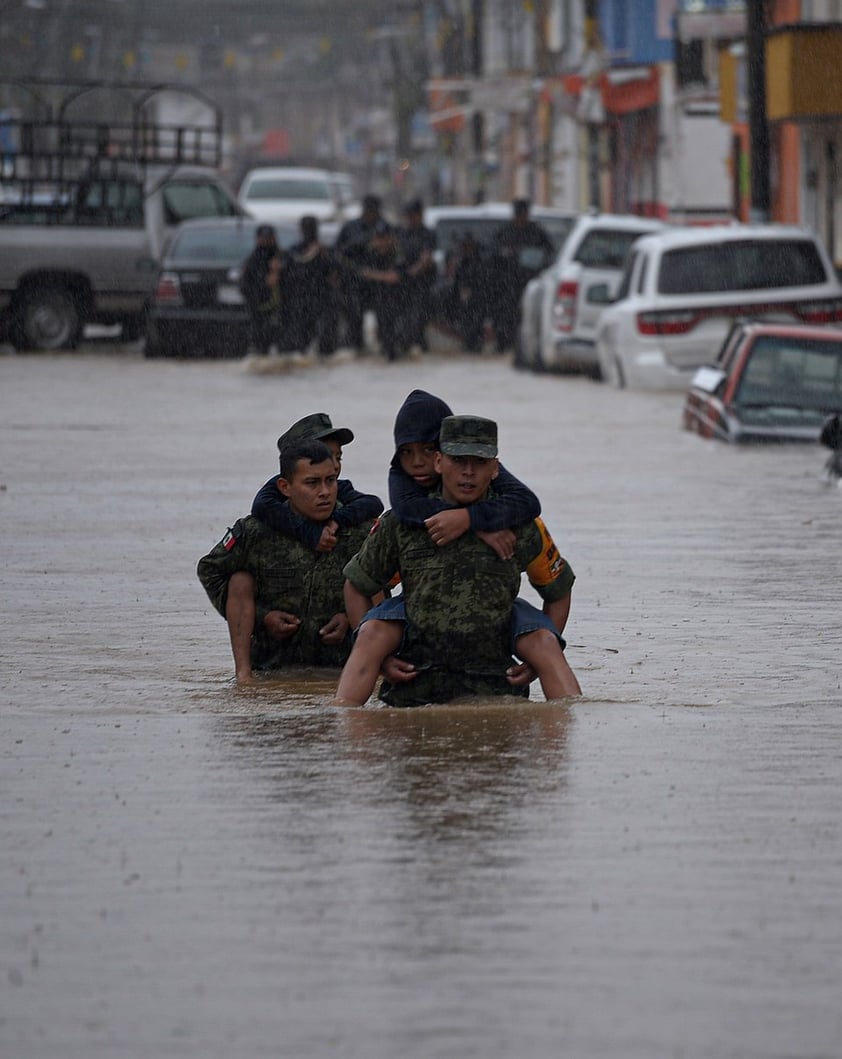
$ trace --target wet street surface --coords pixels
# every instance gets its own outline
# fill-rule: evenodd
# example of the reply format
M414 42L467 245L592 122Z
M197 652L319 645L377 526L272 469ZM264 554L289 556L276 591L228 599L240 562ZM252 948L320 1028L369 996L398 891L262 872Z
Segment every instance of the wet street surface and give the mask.
M680 430L681 395L621 392L588 380L515 373L504 356L431 355L420 361L268 364L228 361L146 361L135 348L104 344L66 355L0 353L0 509L3 531L0 882L0 1055L14 1059L320 1059L331 1056L377 1059L835 1059L842 1055L842 675L842 490L820 479L826 454L816 446L736 448L704 441ZM252 693L236 692L226 628L197 581L194 567L277 468L276 436L304 413L323 410L358 435L345 450L343 477L385 498L395 410L414 387L440 394L455 410L498 419L502 461L541 496L546 524L577 575L566 639L584 696L568 706L543 702L465 703L406 711L327 707L337 674L322 672L268 680Z

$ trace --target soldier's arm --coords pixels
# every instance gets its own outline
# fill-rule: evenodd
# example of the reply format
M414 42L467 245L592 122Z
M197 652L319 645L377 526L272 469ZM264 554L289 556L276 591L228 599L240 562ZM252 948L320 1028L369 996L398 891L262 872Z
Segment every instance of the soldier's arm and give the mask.
M544 612L549 615L558 629L562 631L569 615L571 592L575 578L575 574L569 564L561 555L542 519L537 518L527 531L531 557L525 569L530 582L544 601Z
M226 615L228 584L232 574L243 569L243 549L242 540L244 533L243 520L238 520L210 552L199 560L197 567L197 575L215 609L225 618Z
M408 475L399 469L391 467L388 476L388 486L390 505L397 518L404 524L421 526L428 519L449 507L440 497L432 497Z
M346 579L343 591L346 614L351 628L355 629L365 615L373 607L373 598L360 590L350 581Z
M356 526L375 518L381 514L383 510L382 500L374 494L366 494L356 490L350 480L342 479L338 481L338 492L337 497L340 505L335 510L333 516L340 527Z
M501 464L498 475L493 484L494 497L476 502L470 506L470 514L471 528L475 531L492 532L525 524L532 521L540 515L541 509L540 501L532 491Z
M347 591L345 598L347 608L350 600L348 615L354 628L359 619L369 609L374 599L387 588L399 569L399 560L397 536L397 520L388 511L366 537L359 550L346 564L343 569Z

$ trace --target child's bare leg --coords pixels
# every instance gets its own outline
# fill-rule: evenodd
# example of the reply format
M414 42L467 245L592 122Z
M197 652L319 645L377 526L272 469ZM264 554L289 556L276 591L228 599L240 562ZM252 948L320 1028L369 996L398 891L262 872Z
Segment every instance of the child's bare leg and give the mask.
M349 657L342 670L332 705L363 706L372 694L384 660L399 649L405 624L400 621L387 621L373 618L361 624Z
M537 674L545 696L548 700L580 695L581 691L578 681L568 663L557 638L549 629L540 628L516 638L517 655L532 667Z

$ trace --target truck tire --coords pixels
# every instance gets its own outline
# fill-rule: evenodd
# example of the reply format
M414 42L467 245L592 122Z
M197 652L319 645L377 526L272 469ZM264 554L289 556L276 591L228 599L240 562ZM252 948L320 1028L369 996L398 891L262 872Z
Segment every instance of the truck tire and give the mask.
M34 288L26 292L18 309L15 331L15 345L19 348L48 351L76 348L81 337L83 325L71 293L65 289L59 286Z

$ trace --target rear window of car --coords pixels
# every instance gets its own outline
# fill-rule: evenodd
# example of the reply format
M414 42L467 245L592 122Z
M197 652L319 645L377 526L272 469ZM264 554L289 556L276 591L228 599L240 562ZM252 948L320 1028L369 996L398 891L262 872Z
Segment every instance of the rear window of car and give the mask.
M212 228L188 229L179 233L174 239L167 255L170 258L194 262L233 264L238 263L250 254L255 244L255 233L253 227L238 227L226 229ZM291 246L296 240L296 232L275 226L275 230L278 243L284 248Z
M773 336L760 336L755 341L744 369L736 397L737 404L755 406L773 405L792 406L824 412L842 410L842 342L805 339L796 339Z
M213 229L182 232L174 241L168 256L191 261L222 262L238 263L250 253L254 246L255 238L253 230L244 228L224 231Z
M572 230L574 223L574 218L547 216L538 215L533 213L533 218L547 233L556 251L560 250L561 247Z
M661 260L658 278L658 291L663 294L676 294L759 290L824 284L829 280L815 243L807 239L757 239L679 248L665 252Z
M300 200L327 201L331 200L331 193L329 184L325 181L299 178L259 178L252 181L249 185L246 192L247 199L258 201L277 200Z
M574 260L586 267L621 270L624 266L631 246L643 233L639 232L601 229L591 229L582 240L574 255Z

